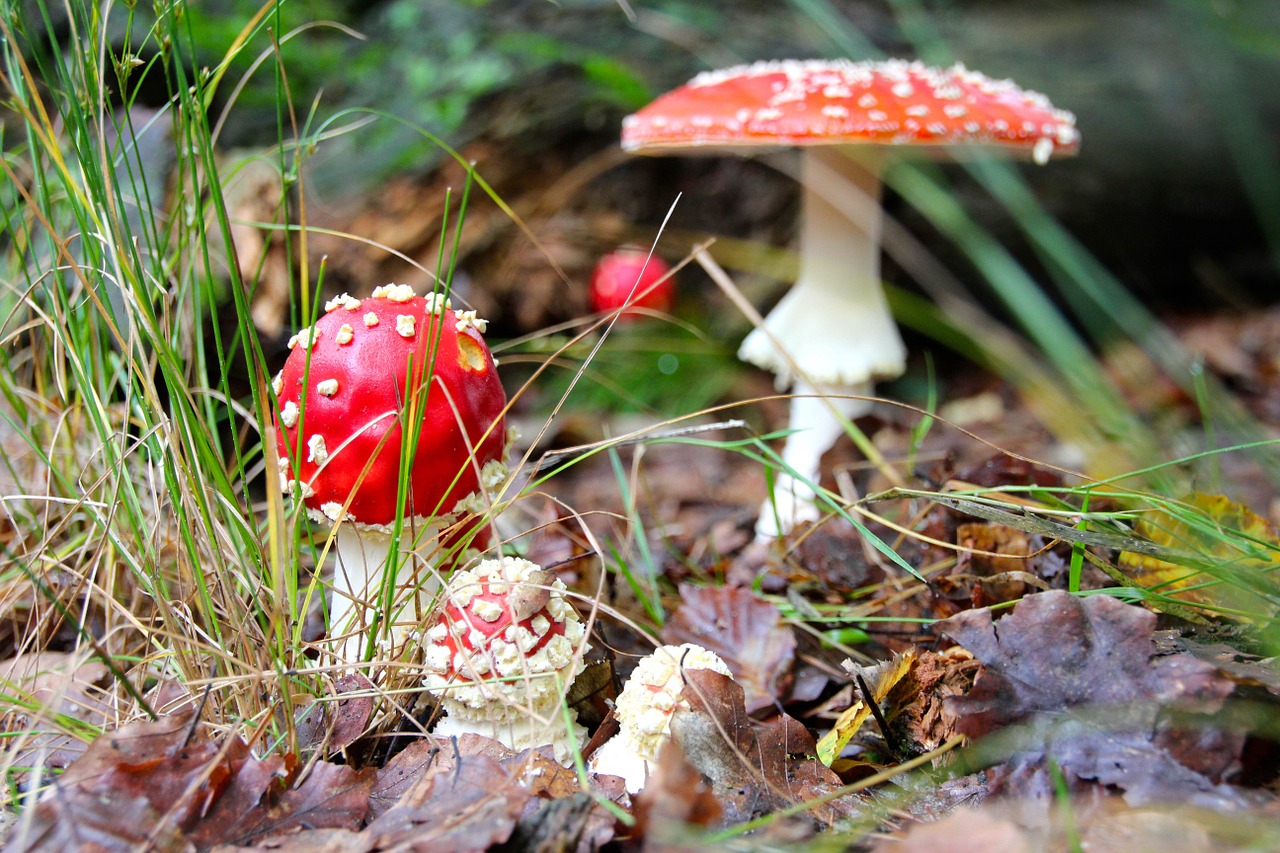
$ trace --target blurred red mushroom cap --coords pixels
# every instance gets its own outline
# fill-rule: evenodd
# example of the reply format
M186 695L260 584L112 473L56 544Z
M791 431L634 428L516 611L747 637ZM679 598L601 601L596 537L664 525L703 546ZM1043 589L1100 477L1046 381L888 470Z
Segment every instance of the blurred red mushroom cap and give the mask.
M611 312L628 306L652 309L656 311L668 311L674 302L675 282L673 277L669 277L670 267L663 259L635 246L624 246L600 258L593 272L590 289L592 307L595 312ZM638 316L624 311L623 318Z

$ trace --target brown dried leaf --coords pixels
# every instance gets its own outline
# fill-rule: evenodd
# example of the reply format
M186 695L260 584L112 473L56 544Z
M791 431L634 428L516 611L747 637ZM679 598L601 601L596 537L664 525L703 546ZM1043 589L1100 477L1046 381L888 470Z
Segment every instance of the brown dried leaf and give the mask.
M422 777L440 766L451 768L454 764L454 749L449 744L428 737L415 740L389 760L383 767L376 770L374 783L370 795L370 820L374 820L398 803L403 795Z
M296 766L294 757L270 756L260 761L247 755L241 755L229 762L233 775L225 790L189 832L188 837L198 848L210 847L217 843L250 837L254 834L248 827L257 821L273 796L277 795L287 782Z
M447 772L435 768L409 790L401 801L370 824L366 831L375 842L374 849L387 849L402 845L420 853L480 853L509 839L532 795L494 759L484 755L461 754Z
M989 853L1029 853L1040 847L1032 842L1031 834L1011 820L998 816L992 810L959 809L937 821L914 825L902 836L885 841L875 848L876 853L966 853L979 850Z
M1049 754L1070 783L1085 781L1122 789L1131 803L1184 800L1219 807L1240 807L1249 797L1220 781L1239 755L1244 737L1215 729L1209 717L1177 727L1165 711L1173 703L1182 711L1214 712L1234 686L1211 666L1182 653L1153 658L1153 614L1106 596L1075 597L1061 591L1025 597L1005 618L993 623L990 611L970 611L940 623L943 630L975 655L984 664L970 693L947 704L960 718L957 729L971 736L981 736L1017 722L1040 716L1041 728L1027 730L1036 742L990 773L993 791L1016 795L1049 795L1053 788L1044 766ZM1214 761L1206 762L1205 751L1213 753Z
M761 599L749 590L735 587L698 587L681 584L679 591L682 603L663 627L662 635L664 642L672 644L695 643L717 653L726 663L745 692L745 705L748 713L776 706L789 678L796 644L792 630L781 623L781 615L776 605Z
M70 765L36 806L30 825L28 851L83 849L132 851L148 844L159 850L183 849L182 832L223 790L231 773L225 763L248 752L238 739L229 742L225 750L205 739L198 729L193 737L190 717L169 717L157 721L132 724L95 740L80 759Z
M1171 655L1152 660L1154 614L1108 596L1075 597L1059 590L1026 597L997 623L988 609L966 611L939 624L940 628L984 664L971 693L949 704L962 718L959 730L974 738L1041 712L1051 712L1077 705L1117 706L1144 700L1171 700L1181 698L1221 699L1231 692L1231 683L1219 676L1211 665L1197 663L1187 655Z
M576 853L593 853L614 839L617 819L588 793L579 792L562 798L547 800L521 820L506 845L506 849L551 853L555 851L572 851Z
M334 681L333 690L336 698L322 699L311 702L298 717L296 724L299 750L306 753L322 748L326 754L342 751L356 741L365 731L375 706L374 685L365 675L348 672Z
M683 758L709 781L729 822L742 822L772 811L829 794L841 786L841 780L815 758L816 746L810 732L786 714L763 726L754 723L746 713L741 688L730 679L710 670L691 670L686 673L690 709L675 712L671 724L672 740L680 746ZM838 801L818 807L812 816L822 823L829 823L848 813Z
M247 844L304 830L327 829L357 830L367 817L374 776L371 771L357 771L347 766L317 761L298 785L285 790L275 803L263 803L242 816L242 821L208 828L201 837L211 837L226 843Z
M686 758L677 740L673 736L661 749L645 788L635 798L633 812L636 820L635 833L647 841L660 842L664 835L687 833L681 828L687 826L713 826L721 817L723 810L718 800L700 773Z
M1026 533L1006 525L990 522L967 522L956 525L955 543L961 548L953 575L973 575L974 581L971 598L975 606L988 606L1021 598L1030 588L1023 578L1033 567L1030 558L1038 549L1032 546L1031 537Z
M890 691L885 704L885 712L896 743L908 755L919 755L937 748L955 735L957 718L946 706L948 699L970 692L980 664L969 652L957 646L938 653L927 651L920 653L907 676Z

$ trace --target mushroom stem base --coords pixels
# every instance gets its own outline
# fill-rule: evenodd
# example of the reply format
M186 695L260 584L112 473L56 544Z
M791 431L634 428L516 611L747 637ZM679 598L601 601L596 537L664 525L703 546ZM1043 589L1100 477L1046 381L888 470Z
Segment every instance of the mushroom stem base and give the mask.
M817 520L822 514L815 502L821 457L845 431L842 420L851 420L868 412L872 405L871 400L852 398L844 395L871 395L873 388L870 382L852 386L811 385L801 379L793 385L788 428L792 431L786 439L781 455L785 467L777 473L772 494L763 502L756 526L756 541L766 542L787 534L798 524Z
M431 734L437 737L449 737L472 733L491 738L516 751L550 745L557 761L566 766L571 766L585 739L586 729L577 723L577 713L572 709L568 709L569 721L568 727L558 704L544 710L545 718L531 715L499 720L467 717L464 709L453 707L439 720Z

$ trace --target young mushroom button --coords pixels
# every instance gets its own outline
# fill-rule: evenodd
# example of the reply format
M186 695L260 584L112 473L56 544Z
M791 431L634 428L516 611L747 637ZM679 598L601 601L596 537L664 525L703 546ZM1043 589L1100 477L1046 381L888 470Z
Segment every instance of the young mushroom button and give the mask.
M795 393L783 461L800 476L779 475L774 503L766 501L756 528L758 537L766 540L818 515L813 502L821 455L843 431L840 418L854 418L870 406L848 395L869 395L876 380L897 377L905 368L905 348L891 316L879 281L880 173L889 153L904 146L933 153L952 146L977 146L1030 156L1037 163L1047 162L1051 155L1075 153L1080 140L1071 114L1053 107L1044 96L963 68L936 69L908 60L864 61L769 61L702 74L623 120L622 148L640 154L758 150L794 146L801 149L802 210L799 277L789 292L740 346L739 357L776 373L779 387Z
M584 667L583 656L589 648L581 619L565 597L565 584L530 561L508 557L484 561L472 569L455 572L448 582L437 622L426 632L424 687L438 698L446 713L433 730L438 737L474 733L493 738L516 750L550 744L558 761L569 764L585 733L571 708L567 726L561 707L565 691Z
M594 772L622 777L629 793L637 793L644 787L652 765L662 746L670 737L671 719L677 709L690 707L685 692L684 670L705 669L730 677L731 671L717 654L695 644L687 643L682 645L663 645L639 661L615 702L614 714L619 724L619 732L600 747L591 757L590 768Z
M486 325L471 312L455 312L441 295L418 296L406 285L387 285L362 300L343 295L327 303L325 315L290 341L291 351L275 383L280 404L277 435L282 488L301 499L311 517L323 523L337 523L338 564L335 568L329 626L335 653L346 663L362 658L378 601L383 602L383 571L397 514L400 474L408 466L402 542L409 546L394 585L401 592L377 624L414 623L421 606L438 588L433 565L415 554L436 552L433 563L448 562L447 551L472 538L473 547L484 547L489 532L478 518L488 507L486 494L506 478L505 394L482 334ZM417 440L406 446L404 431Z

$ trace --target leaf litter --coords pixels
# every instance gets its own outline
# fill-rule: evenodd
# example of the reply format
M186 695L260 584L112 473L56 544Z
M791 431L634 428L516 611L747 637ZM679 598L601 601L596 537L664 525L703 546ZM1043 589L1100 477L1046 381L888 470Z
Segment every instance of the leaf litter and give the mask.
M672 736L645 791L632 800L606 777L583 778L539 752L513 753L476 735L441 741L414 730L397 734L408 744L377 766L362 766L374 700L363 683L345 682L298 716L299 754L283 754L183 715L115 726L115 711L100 662L40 657L48 682L17 676L16 645L41 600L18 582L4 600L9 685L72 703L62 710L91 730L42 745L44 768L66 768L28 796L7 850L332 850L649 849L681 846L694 830L716 831L749 823L760 844L802 844L820 833L874 824L895 834L879 850L1069 850L1073 838L1094 850L1224 850L1268 847L1242 829L1255 816L1275 842L1278 739L1273 723L1280 690L1274 659L1241 648L1233 634L1210 634L1116 597L1066 594L1072 527L954 498L949 504L901 495L894 499L914 507L917 537L901 537L872 519L868 526L930 580L921 585L865 547L849 525L836 519L802 532L764 565L733 565L761 495L739 485L758 482L758 468L729 453L708 467L706 454L686 445L646 448L641 511L662 578L666 623L652 632L667 642L699 641L722 653L739 683L702 669L685 673L695 698L672 718ZM931 485L1060 485L1061 477L1006 454L977 454L943 434L920 457L937 460L920 474ZM1274 358L1251 350L1219 368L1251 393L1250 404L1275 419ZM606 465L597 480L587 463L547 486L565 505L608 510L617 485ZM852 651L797 637L791 622L811 613L839 613L869 637ZM870 794L849 783L877 777L921 755L931 759L919 777L900 776ZM1226 508L1220 511L1264 544L1274 541L1271 522ZM537 544L549 553L581 557L583 544L558 531ZM1099 561L1118 559L1120 539L1104 536L1082 542ZM1186 541L1183 529L1165 541L1148 525L1134 539L1161 548ZM75 647L76 633L49 619L57 649ZM1170 565L1137 559L1128 564L1163 582ZM1091 592L1111 583L1089 563L1080 588ZM804 670L824 673L814 694L793 689ZM819 759L818 733L839 732L829 763ZM904 440L904 431L886 422L875 436L881 446ZM850 682L860 673L886 726L883 732L865 695ZM32 726L32 718L9 717L9 732ZM1231 716L1243 701L1258 715ZM970 745L940 756L960 736ZM93 728L111 729L84 746Z

